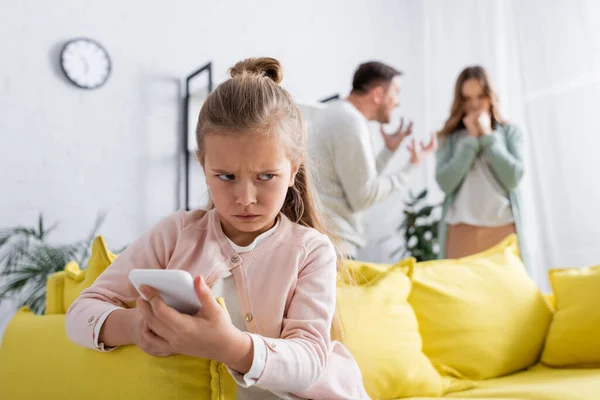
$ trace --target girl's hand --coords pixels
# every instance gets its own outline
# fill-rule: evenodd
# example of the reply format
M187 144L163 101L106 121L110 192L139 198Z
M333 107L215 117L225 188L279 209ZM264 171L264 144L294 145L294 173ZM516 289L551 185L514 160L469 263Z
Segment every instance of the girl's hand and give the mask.
M410 153L410 158L409 162L415 166L419 165L423 158L428 154L437 151L437 134L432 134L430 141L425 145L423 141L419 143L420 149L418 149L414 138L407 147Z
M463 119L463 122L466 128L469 135L470 136L475 137L479 137L481 134L479 123L477 120L479 118L479 114L473 112L469 112Z
M229 316L216 300L209 288L201 277L197 277L193 282L202 307L200 311L193 316L182 314L164 303L156 290L144 286L142 290L148 301L138 299L138 306L149 328L156 336L157 343L166 343L171 352L190 356L210 359L218 361L243 374L247 373L252 365L253 355L252 340L250 336L240 331L232 324Z
M160 357L174 355L168 343L151 331L142 314L138 303L138 307L134 308L130 322L130 331L132 335L132 342L144 352L150 355Z

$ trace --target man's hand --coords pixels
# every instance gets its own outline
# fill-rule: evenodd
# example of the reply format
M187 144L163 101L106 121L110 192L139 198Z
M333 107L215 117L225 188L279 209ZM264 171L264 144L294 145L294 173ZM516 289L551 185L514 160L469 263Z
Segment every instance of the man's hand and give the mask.
M380 131L384 141L385 145L390 151L395 152L398 148L404 139L412 133L413 122L410 120L405 128L405 123L404 118L402 118L399 127L397 131L391 134L387 134L384 130L383 125L381 126Z
M418 149L414 138L407 147L410 153L410 163L416 166L419 165L423 158L427 156L428 154L437 151L437 134L432 134L430 141L426 145L421 141L419 145L420 149Z

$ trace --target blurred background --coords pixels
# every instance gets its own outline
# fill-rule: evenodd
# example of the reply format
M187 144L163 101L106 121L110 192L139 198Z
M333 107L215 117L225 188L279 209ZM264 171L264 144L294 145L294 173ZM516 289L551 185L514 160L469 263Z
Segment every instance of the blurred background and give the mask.
M440 129L449 112L456 76L467 65L482 64L497 86L503 115L525 129L527 136L526 178L522 185L525 221L536 282L545 290L548 268L591 265L600 259L600 170L597 156L600 143L600 1L588 0L462 0L195 1L117 0L89 1L1 1L0 9L0 228L37 225L41 213L47 224L58 223L49 240L62 244L86 238L100 212L107 216L99 230L113 250L124 247L166 214L185 206L182 133L198 107L187 120L183 106L184 78L201 66L211 63L214 86L227 77L227 69L243 57L269 56L279 59L284 67L284 86L307 108L332 95L346 96L350 89L352 75L359 62L381 60L404 72L400 106L389 129L397 127L401 116L414 120L414 136L423 138ZM105 85L93 90L82 90L68 81L61 68L61 50L69 40L86 36L100 42L110 56L112 71ZM398 195L370 212L370 242L359 258L374 261L392 261L391 250L403 240L396 228L402 223L405 197ZM431 157L412 182L412 192L429 189L428 202L436 205L443 198L434 178L434 161ZM190 205L202 206L206 193L199 167L190 159ZM9 298L0 301L0 332L15 308ZM393 168L405 164L408 155L405 149L393 161ZM374 136L380 148L381 142L374 124Z

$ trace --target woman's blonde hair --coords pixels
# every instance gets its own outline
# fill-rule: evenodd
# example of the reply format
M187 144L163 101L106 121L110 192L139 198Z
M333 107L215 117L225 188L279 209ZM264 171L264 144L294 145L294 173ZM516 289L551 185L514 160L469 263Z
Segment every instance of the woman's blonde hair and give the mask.
M450 112L450 116L446 121L443 127L437 134L441 137L450 134L461 128L465 128L462 120L465 116L464 107L464 101L462 93L462 88L465 82L470 79L477 79L482 85L484 94L490 99L491 105L490 116L492 125L492 129L496 129L497 124L504 123L499 111L497 95L486 71L482 66L471 66L466 68L459 74L454 90L454 98Z
M276 138L285 147L287 157L298 169L293 185L289 188L281 211L291 221L327 234L335 244L337 240L326 231L311 191L309 175L306 165L306 136L305 125L299 108L289 93L279 85L283 77L282 66L278 60L271 58L249 58L235 64L230 70L231 78L220 84L207 98L200 111L196 132L197 154L200 163L204 165L204 138L208 135L223 133L243 135L250 134L262 135ZM332 328L332 338L339 340L343 334L341 324L336 315Z

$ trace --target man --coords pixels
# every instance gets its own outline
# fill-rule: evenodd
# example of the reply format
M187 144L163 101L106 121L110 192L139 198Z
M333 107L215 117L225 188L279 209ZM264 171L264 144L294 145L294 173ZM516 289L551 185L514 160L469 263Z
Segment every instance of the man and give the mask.
M356 258L359 249L367 243L366 228L363 219L363 212L376 204L383 202L395 193L406 189L408 176L413 168L419 164L423 156L435 150L437 144L434 136L428 145L421 144L418 150L414 138L408 148L411 155L409 164L401 170L386 174L382 173L387 164L405 138L412 133L412 122L405 124L403 119L397 132L388 135L383 129L383 125L390 122L391 113L400 103L398 98L401 87L401 72L380 62L371 61L360 65L354 75L351 93L346 99L333 103L316 115L308 141L309 152L315 187L325 212L328 228L343 241L345 254L350 258ZM372 138L367 121L375 121L382 124L380 131L385 143L384 149L375 157L372 148Z

